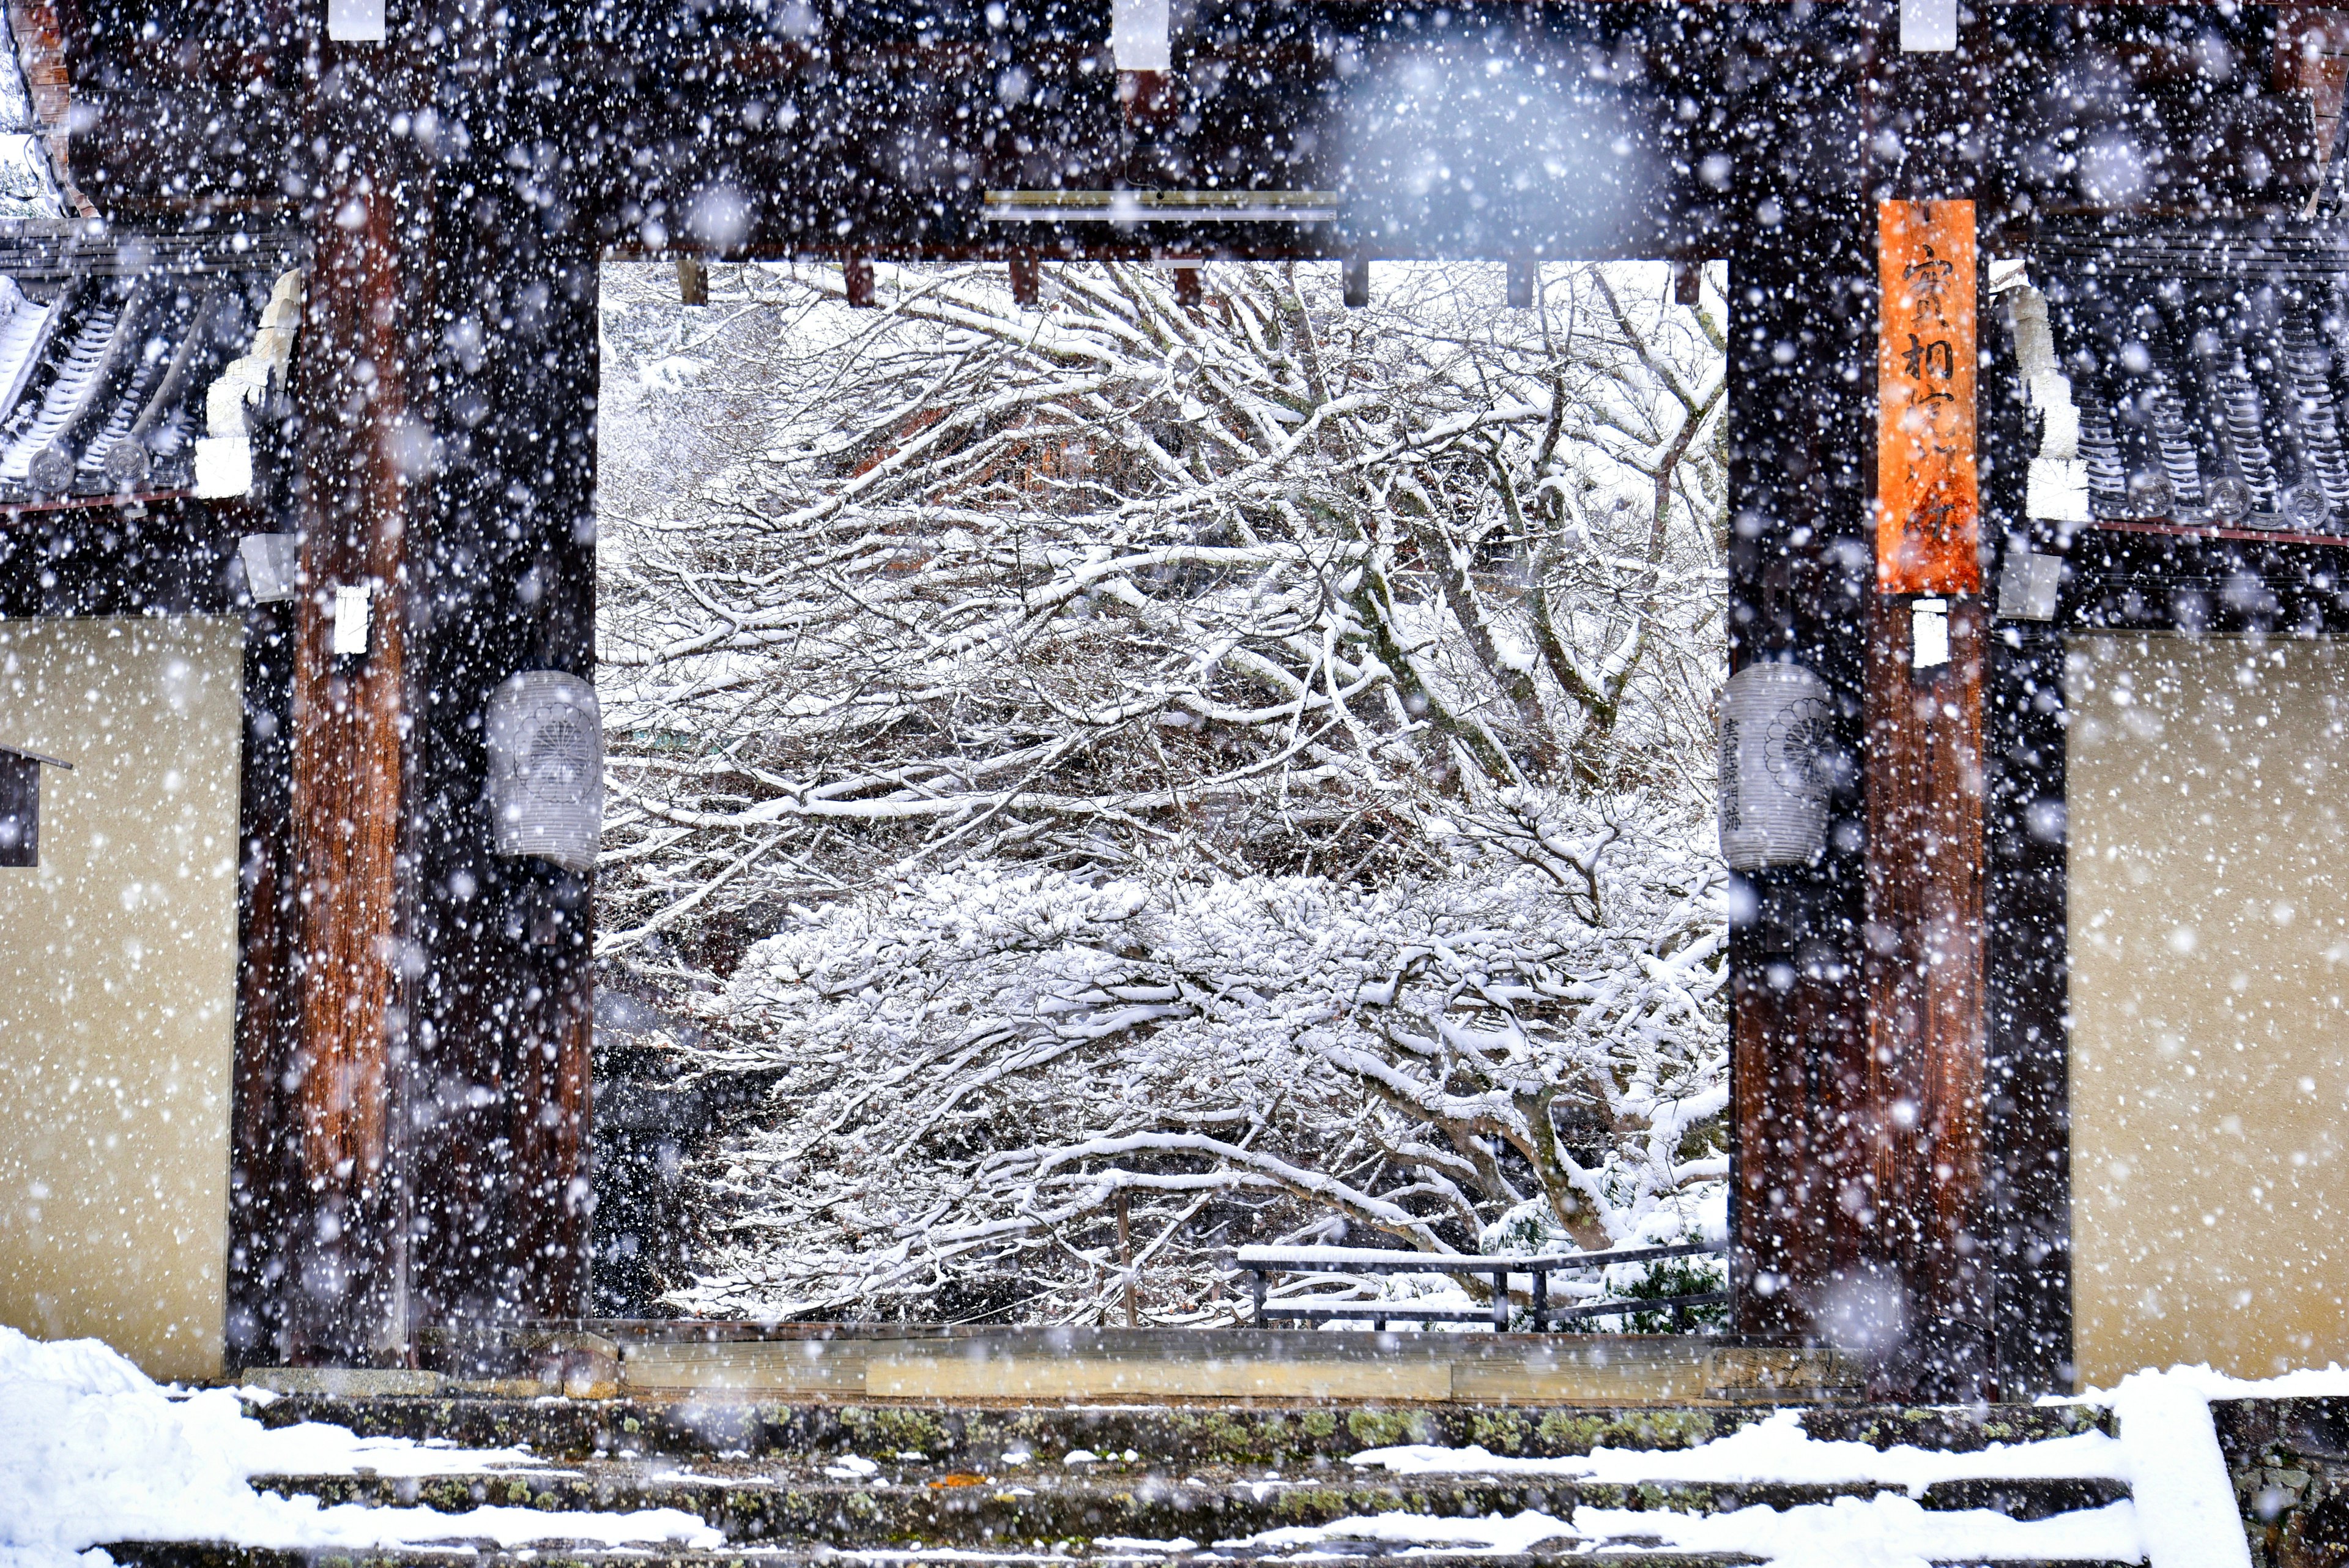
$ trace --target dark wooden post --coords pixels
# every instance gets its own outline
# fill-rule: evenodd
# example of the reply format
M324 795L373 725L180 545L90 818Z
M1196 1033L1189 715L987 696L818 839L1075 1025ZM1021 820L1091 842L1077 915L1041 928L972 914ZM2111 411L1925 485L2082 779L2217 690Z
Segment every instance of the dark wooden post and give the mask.
M590 1048L592 1037L592 878L538 859L494 854L481 717L497 687L520 670L594 674L596 260L574 189L551 166L535 191L518 190L500 164L508 147L556 146L564 117L590 111L509 84L487 87L475 107L473 154L440 169L429 317L436 394L429 421L435 494L418 545L420 821L417 946L426 961L419 995L413 1125L419 1191L432 1195L414 1217L418 1319L462 1345L475 1329L502 1321L582 1316L586 1309Z
M256 606L246 617L243 743L241 771L237 1059L231 1206L227 1356L231 1365L277 1365L285 1359L286 1272L294 1263L290 1222L309 1213L302 1153L284 1133L299 1122L292 1112L292 1068L300 1048L300 998L295 945L301 912L292 840L290 755L294 644L298 629L298 607L279 603Z
M419 92L418 79L370 58L367 70L342 70L330 48L314 113L330 146L295 395L302 430L304 596L295 617L290 835L297 874L300 1021L292 1063L307 1211L289 1215L294 1272L287 1293L287 1343L300 1359L372 1362L430 1355L469 1324L584 1314L590 1198L586 1176L592 990L592 879L544 862L492 853L481 717L492 691L518 670L593 674L595 261L574 207L517 192L499 161L512 145L553 146L552 107L485 89L472 117L475 153L428 166L381 131ZM337 653L336 628L356 588L369 590L365 651Z
M295 615L290 835L298 881L299 1044L292 1071L308 1213L294 1215L287 1332L297 1359L400 1360L407 1355L405 1201L398 1158L409 980L416 966L404 961L413 895L410 670L408 657L412 504L404 441L415 400L411 343L401 329L412 317L413 259L423 244L382 130L396 76L328 47L314 112L323 138L347 153L323 167L307 312L293 389L302 426L299 519L304 589Z
M1886 595L1871 620L1868 805L1870 846L1868 883L1869 1115L1876 1139L1872 1165L1885 1257L1900 1285L1904 1355L1889 1371L1901 1386L1953 1398L1982 1397L1992 1364L1985 1265L1974 1231L1983 1179L1983 970L1982 682L1985 613L1978 596L1950 602L1947 661L1924 670L1913 668L1914 600Z
M1972 202L1883 202L1878 211L1880 344L1878 369L1878 590L1870 614L1868 688L1868 1106L1881 1254L1898 1288L1881 1304L1899 1347L1885 1371L1889 1387L1946 1397L1981 1397L1993 1389L1995 1357L1986 1290L1988 1254L1975 1238L1983 1182L1982 609L1975 446L1975 213Z
M1851 1342L1847 1307L1874 1288L1866 1257L1875 1221L1862 1127L1868 1051L1863 954L1865 822L1861 785L1868 605L1873 594L1872 543L1865 533L1876 329L1871 299L1851 285L1874 270L1868 207L1847 117L1866 41L1862 22L1847 10L1747 12L1732 31L1743 63L1727 95L1740 135L1732 202L1734 303L1730 337L1730 654L1733 669L1764 658L1794 660L1820 678L1834 695L1841 757L1820 861L1739 877L1732 929L1732 1277L1733 1324L1746 1334Z

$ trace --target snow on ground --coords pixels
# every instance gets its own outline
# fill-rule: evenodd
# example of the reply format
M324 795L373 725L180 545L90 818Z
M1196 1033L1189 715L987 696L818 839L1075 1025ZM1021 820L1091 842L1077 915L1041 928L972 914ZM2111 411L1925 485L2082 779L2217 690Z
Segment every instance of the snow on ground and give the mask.
M2219 1375L2204 1366L2137 1373L2079 1401L2114 1410L2119 1437L2091 1433L1960 1454L1811 1439L1789 1410L1696 1448L1668 1453L1599 1449L1585 1458L1520 1459L1469 1449L1406 1447L1364 1451L1353 1463L1405 1474L1475 1472L1553 1475L1608 1482L1668 1481L1881 1483L1909 1491L1777 1511L1759 1507L1708 1517L1578 1510L1570 1523L1575 1533L1643 1533L1684 1549L1747 1551L1784 1565L1830 1564L1835 1568L1904 1568L1931 1557L2025 1555L2049 1560L2100 1558L2146 1562L2149 1568L2250 1568L2246 1538L2209 1407L2211 1399L2349 1395L2349 1372L2336 1367L2252 1381ZM2127 1480L2136 1501L2024 1523L1988 1513L1923 1511L1912 1499L1936 1481L1969 1479L2054 1479L2099 1476ZM1325 1526L1323 1539L1414 1540L1428 1544L1460 1542L1464 1522L1388 1516ZM1521 1550L1529 1531L1567 1529L1561 1521L1525 1514L1515 1521L1478 1521L1495 1550ZM1257 1543L1299 1545L1312 1532L1279 1532Z
M1229 1544L1300 1552L1350 1542L1516 1552L1552 1541L1640 1540L1679 1550L1749 1552L1787 1568L1909 1568L1951 1557L2144 1561L2152 1568L2245 1568L2249 1552L2208 1407L2211 1399L2349 1394L2349 1373L2333 1368L2251 1383L2193 1366L2136 1374L2082 1402L2109 1407L2118 1417L2118 1438L2093 1432L1961 1454L1811 1439L1794 1411L1781 1411L1719 1440L1671 1453L1601 1449L1585 1457L1520 1459L1474 1449L1390 1448L1356 1455L1355 1464L1399 1474L1492 1472L1619 1481L1876 1483L1906 1490L1782 1510L1756 1506L1712 1516L1583 1508L1564 1520L1536 1512L1474 1520L1392 1513L1270 1532ZM521 1545L551 1539L606 1543L723 1544L719 1533L681 1511L551 1516L530 1509L483 1508L455 1517L420 1509L336 1507L254 1492L248 1480L262 1473L456 1473L534 1465L518 1449L460 1449L371 1438L314 1423L270 1431L251 1417L235 1390L166 1391L98 1341L39 1343L0 1326L0 1568L106 1568L95 1546L119 1540L232 1541L262 1547L381 1546L459 1539ZM2025 1522L1983 1511L1925 1511L1915 1496L1938 1480L2100 1477L2127 1480L2137 1501ZM1112 1542L1105 1545L1185 1552L1191 1542Z
M1489 1515L1480 1519L1400 1513L1359 1516L1321 1526L1283 1527L1237 1541L1218 1542L1219 1547L1293 1549L1336 1542L1370 1542L1389 1546L1444 1546L1516 1553L1527 1552L1546 1542L1575 1538L1578 1532L1570 1525L1547 1514L1527 1510L1513 1516Z
M1752 1552L1782 1568L1928 1568L1929 1563L1964 1559L2130 1561L2139 1556L2137 1523L2126 1501L2040 1521L2020 1521L1989 1511L1929 1511L1896 1493L1779 1511L1759 1505L1716 1516L1582 1508L1565 1520L1533 1511L1474 1520L1394 1513L1361 1517L1321 1527L1289 1527L1221 1545L1291 1550L1354 1542L1526 1552L1547 1542L1627 1540L1692 1551Z
M2150 1568L2251 1568L2249 1546L2209 1407L2216 1397L2280 1397L2349 1391L2349 1376L2333 1368L2322 1373L2303 1372L2257 1384L2215 1375L2207 1366L2178 1367L2165 1373L2141 1372L2124 1378L2109 1394L2090 1397L2116 1411L2126 1464L2121 1473L2133 1484Z
M2096 1432L1961 1453L1814 1439L1801 1427L1801 1412L1789 1408L1712 1442L1673 1452L1599 1449L1588 1455L1533 1459L1493 1455L1483 1449L1413 1446L1369 1450L1353 1457L1355 1465L1404 1474L1477 1472L1553 1476L1610 1483L1668 1482L1886 1484L1909 1491L1780 1510L1756 1506L1712 1516L1582 1508L1564 1521L1536 1513L1476 1521L1386 1516L1325 1526L1319 1539L1486 1546L1495 1551L1522 1552L1550 1537L1650 1539L1682 1550L1748 1552L1790 1568L1920 1568L1929 1561L1969 1557L2139 1561L2145 1554L2138 1516L2128 1502L2028 1522L1984 1511L1927 1511L1913 1500L1935 1482L1971 1479L2126 1477L2133 1470L2126 1443ZM1255 1538L1250 1544L1299 1547L1316 1537L1312 1531L1289 1530Z
M526 1508L483 1508L457 1518L418 1508L371 1509L255 1493L247 1480L264 1473L433 1473L497 1468L527 1458L511 1450L463 1450L357 1437L341 1428L309 1423L271 1431L251 1418L234 1391L221 1389L178 1397L153 1383L119 1355L94 1340L39 1343L0 1325L0 1568L104 1568L103 1554L81 1555L92 1547L124 1540L231 1541L259 1546L382 1546L460 1537L518 1545L549 1538L550 1516ZM563 1538L610 1543L671 1541L707 1547L722 1543L719 1533L679 1510L561 1517Z
M1691 1449L1669 1451L1599 1449L1586 1456L1526 1459L1491 1455L1480 1448L1451 1449L1413 1446L1367 1450L1353 1457L1354 1465L1407 1474L1483 1472L1568 1477L1609 1483L1646 1481L1837 1483L1876 1482L1905 1488L1914 1496L1936 1482L1976 1478L2112 1477L2123 1475L2120 1442L2097 1431L1962 1454L1902 1445L1881 1450L1860 1441L1816 1441L1802 1428L1800 1411L1787 1408L1727 1436Z
M1986 1510L1928 1511L1909 1498L1883 1493L1866 1501L1852 1498L1783 1511L1756 1506L1724 1514L1699 1516L1588 1509L1575 1511L1576 1529L1593 1534L1648 1535L1685 1551L1751 1552L1781 1568L1918 1568L1955 1560L2129 1561L2139 1555L2139 1522L2127 1501L2026 1522Z

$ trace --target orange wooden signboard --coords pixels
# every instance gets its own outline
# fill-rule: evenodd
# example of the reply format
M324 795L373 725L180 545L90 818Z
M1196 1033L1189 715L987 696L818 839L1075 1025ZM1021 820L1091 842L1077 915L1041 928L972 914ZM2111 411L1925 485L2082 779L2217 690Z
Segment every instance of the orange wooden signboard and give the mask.
M1980 591L1979 503L1976 465L1976 280L1975 208L1971 201L1879 202L1880 326L1877 548L1878 590L1887 594L1967 594Z

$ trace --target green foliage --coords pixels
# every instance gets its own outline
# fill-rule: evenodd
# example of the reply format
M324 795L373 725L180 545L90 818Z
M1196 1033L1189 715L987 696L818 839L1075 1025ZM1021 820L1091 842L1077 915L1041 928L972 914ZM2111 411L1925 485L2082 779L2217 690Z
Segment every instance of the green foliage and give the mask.
M1718 1257L1696 1255L1658 1260L1646 1265L1640 1279L1616 1286L1617 1294L1635 1300L1655 1300L1719 1292L1726 1287L1725 1262ZM1671 1309L1627 1313L1620 1320L1599 1319L1592 1326L1619 1322L1618 1333L1659 1334L1678 1332ZM1726 1303L1688 1307L1685 1316L1689 1329L1702 1333L1726 1324L1728 1314Z

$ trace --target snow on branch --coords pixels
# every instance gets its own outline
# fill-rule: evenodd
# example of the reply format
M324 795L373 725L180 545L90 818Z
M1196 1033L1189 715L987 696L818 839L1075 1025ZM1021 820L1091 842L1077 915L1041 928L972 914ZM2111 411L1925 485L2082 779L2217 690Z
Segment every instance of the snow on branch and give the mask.
M1433 1253L1470 1251L1531 1214L1562 1246L1676 1239L1720 1227L1723 1179L1725 876L1711 842L1711 705L1722 677L1725 472L1721 329L1639 266L1546 268L1535 310L1507 308L1498 269L1402 266L1370 310L1344 309L1335 266L1212 265L1190 306L1145 264L1055 265L1033 309L986 265L881 269L879 311L850 311L836 265L716 268L713 320L688 325L626 266L606 269L627 309L608 313L600 681L611 738L599 953L647 986L700 976L701 1070L771 1081L771 1098L692 1167L705 1218L698 1273L667 1299L698 1312L1098 1319L1120 1301L1112 1210L1124 1212L1148 1311L1167 1322L1231 1314L1213 1260L1238 1241L1359 1238Z

